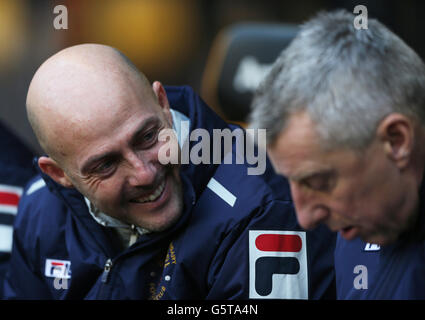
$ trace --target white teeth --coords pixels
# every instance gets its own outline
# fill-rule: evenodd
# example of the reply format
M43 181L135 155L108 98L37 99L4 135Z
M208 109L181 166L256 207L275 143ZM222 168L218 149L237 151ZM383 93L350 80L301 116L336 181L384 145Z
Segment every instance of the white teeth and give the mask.
M165 181L163 181L158 187L150 196L137 199L133 200L133 202L143 203L146 202L151 202L156 200L162 193L164 189L165 185Z

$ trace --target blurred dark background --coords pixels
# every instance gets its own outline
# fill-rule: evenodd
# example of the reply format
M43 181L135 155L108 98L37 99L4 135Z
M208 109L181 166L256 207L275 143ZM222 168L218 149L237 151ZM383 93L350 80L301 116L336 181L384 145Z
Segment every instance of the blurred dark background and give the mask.
M279 1L251 0L74 0L0 0L0 121L14 132L37 153L41 152L26 119L25 108L26 91L33 74L40 64L50 56L61 49L79 43L93 42L111 45L121 50L144 72L151 81L160 80L163 84L176 85L188 84L201 94L201 82L213 42L220 31L229 26L241 22L256 22L300 24L321 10L344 8L353 13L355 5L366 5L369 18L378 18L418 52L424 60L425 54L424 27L425 2L416 0L397 1L393 0L354 1L340 0L323 0L319 1L303 0ZM65 5L68 11L68 30L56 30L53 25L54 18L58 15L52 12L56 5Z

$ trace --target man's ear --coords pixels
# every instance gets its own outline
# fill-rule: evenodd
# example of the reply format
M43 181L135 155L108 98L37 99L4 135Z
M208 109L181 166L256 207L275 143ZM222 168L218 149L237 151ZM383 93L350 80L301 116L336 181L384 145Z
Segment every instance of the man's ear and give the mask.
M396 113L392 113L384 118L378 126L377 133L378 137L384 144L384 149L388 157L392 160L396 162L397 166L401 169L406 167L411 159L414 143L414 124L412 120L404 115Z
M172 116L170 111L170 107L167 95L165 90L161 83L159 81L155 81L152 85L153 90L158 100L159 105L162 107L164 113L165 113L167 120L172 127L172 123L173 125Z
M41 156L38 160L38 164L43 173L47 174L50 177L56 182L60 184L65 187L69 188L73 187L73 185L71 181L64 171L60 168L56 161L49 157L43 156Z

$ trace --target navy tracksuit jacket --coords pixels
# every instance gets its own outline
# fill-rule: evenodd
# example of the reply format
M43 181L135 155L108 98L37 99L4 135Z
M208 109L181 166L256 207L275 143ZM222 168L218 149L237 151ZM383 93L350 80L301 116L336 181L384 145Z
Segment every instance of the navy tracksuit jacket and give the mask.
M5 274L8 266L12 247L12 240L13 224L17 211L18 203L22 193L23 189L28 182L36 173L32 165L32 159L34 155L30 149L21 142L14 134L0 122L0 216L0 298L2 290Z
M180 172L184 189L184 212L179 221L167 231L142 235L133 246L121 251L112 230L97 223L89 213L82 195L74 189L65 189L45 176L36 178L23 193L16 222L11 266L5 286L5 295L9 298L68 299L231 299L266 298L315 299L335 297L333 258L335 236L322 227L313 232L305 232L298 226L287 182L283 177L276 175L268 161L266 172L261 175L247 175L247 164L182 164ZM189 87L166 87L170 107L190 119L190 130L201 128L207 129L212 137L212 129L236 128L227 124L211 111ZM197 143L191 140L190 148Z
M338 299L398 300L425 299L425 185L423 181L419 193L419 216L413 228L402 234L397 242L391 245L383 246L364 242L359 239L348 241L338 236L335 254L335 262L337 285L337 293Z

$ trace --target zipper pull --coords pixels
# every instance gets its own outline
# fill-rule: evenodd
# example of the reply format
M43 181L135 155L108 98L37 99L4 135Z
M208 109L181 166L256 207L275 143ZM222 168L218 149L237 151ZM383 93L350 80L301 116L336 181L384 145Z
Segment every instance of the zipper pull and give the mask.
M131 233L129 243L129 247L133 245L137 240L138 238L138 234L139 236L137 229L136 231L136 227L133 223L131 226Z
M109 272L110 272L113 265L112 260L110 259L108 259L105 264L104 267L104 271L103 271L101 279L102 283L106 283L108 280Z

